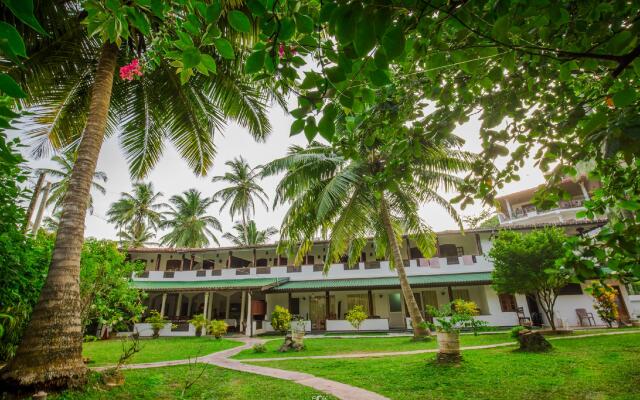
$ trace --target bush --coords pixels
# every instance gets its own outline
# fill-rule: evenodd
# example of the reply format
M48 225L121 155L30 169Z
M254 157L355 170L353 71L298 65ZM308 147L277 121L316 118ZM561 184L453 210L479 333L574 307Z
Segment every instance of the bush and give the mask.
M280 306L276 305L271 315L271 324L274 330L284 334L290 329L292 316L288 309Z
M196 331L196 335L199 336L202 332L203 329L206 329L209 324L209 321L205 318L204 314L197 314L193 316L193 318L188 322L190 323L195 327Z
M362 322L368 318L368 315L364 311L364 307L361 305L356 305L350 310L346 313L345 318L355 328L359 331Z
M222 336L226 334L228 327L227 323L223 320L212 320L209 324L209 333L215 337L216 339L220 339Z
M169 321L156 310L152 310L149 317L146 318L145 322L150 323L152 327L153 331L153 337L156 338L160 335L158 333Z
M510 329L510 335L512 338L517 340L519 338L520 332L521 332L528 329L522 326L516 326Z
M267 350L266 346L264 344L260 343L253 345L253 349L254 353L265 353Z
M436 324L436 329L440 331L449 333L458 332L463 328L469 328L476 334L483 327L488 324L484 321L478 320L474 317L479 314L477 305L474 302L458 299L453 302L444 305L439 309L432 306L427 306L427 312L435 318Z
M594 307L599 317L608 324L611 328L613 323L617 320L619 315L618 308L616 301L617 293L615 289L606 284L598 282L593 282L589 290L594 298Z

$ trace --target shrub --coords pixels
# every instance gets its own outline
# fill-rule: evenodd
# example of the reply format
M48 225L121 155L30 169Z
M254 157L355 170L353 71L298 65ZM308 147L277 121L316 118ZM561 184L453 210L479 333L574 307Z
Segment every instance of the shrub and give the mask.
M368 318L367 314L364 311L364 307L361 305L356 305L350 310L345 314L345 319L350 322L353 327L359 330L361 325L364 320Z
M209 333L215 337L216 339L220 339L224 334L226 334L228 327L227 323L223 320L212 320L209 324Z
M528 329L522 326L514 326L510 331L510 336L514 339L518 339L519 336L522 331L527 330Z
M617 320L619 315L616 300L617 293L615 289L608 285L598 282L593 282L589 289L594 299L594 308L601 319L607 323L609 327L612 327L613 322Z
M479 314L477 306L474 302L458 299L453 302L444 305L439 309L432 306L427 306L427 312L435 318L436 324L436 329L440 331L449 333L458 332L463 328L469 328L476 334L483 327L488 324L484 321L478 320L474 317Z
M268 350L267 349L265 345L261 343L258 343L254 345L253 348L254 353L264 353Z
M288 309L280 306L276 305L271 315L271 324L273 329L284 334L290 329L292 316Z
M146 318L145 322L150 323L152 327L153 331L153 337L156 338L159 336L159 330L163 328L169 321L156 310L152 310L149 317Z
M205 318L204 314L197 314L193 316L193 318L188 322L195 326L196 331L196 335L199 336L201 335L203 329L206 329L209 323L209 321Z

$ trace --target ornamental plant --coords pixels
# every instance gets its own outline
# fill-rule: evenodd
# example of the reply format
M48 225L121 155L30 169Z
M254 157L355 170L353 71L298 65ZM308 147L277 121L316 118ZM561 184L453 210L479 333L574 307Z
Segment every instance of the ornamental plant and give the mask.
M606 322L609 327L612 327L613 322L617 320L619 316L618 307L616 301L617 294L615 289L605 283L597 282L593 282L589 290L594 298L594 307L599 317Z
M167 318L163 316L156 310L151 310L150 315L146 318L145 322L151 324L153 331L153 337L154 339L159 337L159 332L168 322Z
M220 339L222 336L226 334L228 327L227 323L223 320L212 320L209 324L208 329L210 334L214 336L216 339Z
M196 336L201 336L203 328L206 328L210 322L205 318L204 314L197 314L193 316L193 318L188 322L195 326L196 332Z
M436 320L436 329L441 332L454 333L458 333L461 329L466 328L470 329L476 334L483 327L487 325L486 321L477 320L475 317L479 314L477 306L475 302L458 299L450 303L444 305L439 309L432 306L427 306L427 312Z
M345 314L345 319L350 322L353 327L359 330L362 322L368 318L368 315L366 314L362 305L356 305L350 310Z
M284 334L290 329L292 316L289 310L283 307L276 305L271 315L271 324L274 330Z

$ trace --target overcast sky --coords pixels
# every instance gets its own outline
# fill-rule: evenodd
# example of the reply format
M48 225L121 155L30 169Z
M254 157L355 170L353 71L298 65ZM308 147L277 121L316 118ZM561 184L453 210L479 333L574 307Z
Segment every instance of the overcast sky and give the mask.
M256 143L244 129L234 124L229 124L225 131L218 134L216 141L218 154L213 167L207 177L196 177L175 151L170 144L165 148L165 154L147 180L152 182L156 190L163 193L165 202L170 196L195 187L207 196L224 187L223 183L211 183L211 176L223 174L226 170L225 162L239 155L244 156L252 166L266 163L285 154L288 146L292 144L306 144L306 139L302 134L289 138L289 128L292 118L284 113L278 106L274 105L270 110L270 119L274 130L265 143ZM94 193L94 214L87 217L86 236L101 238L116 239L116 231L113 225L106 221L106 213L110 204L118 199L121 192L131 192L132 183L117 137L112 137L104 143L98 163L98 170L106 172L108 179L106 186L107 194ZM439 206L432 204L426 204L421 209L422 217L436 231L456 228L454 221ZM521 171L521 180L506 185L499 194L505 194L531 187L543 183L543 174L529 162ZM467 140L464 149L476 152L480 151L479 122L476 118L457 129L457 134ZM286 210L283 206L274 210L256 209L256 223L261 230L270 225L279 228L282 217ZM209 209L210 213L219 219L223 227L223 232L230 231L233 223L226 209L220 213L218 202ZM269 197L273 197L277 177L272 177L261 182ZM463 215L477 215L483 208L477 204L464 210ZM31 167L41 167L52 164L47 160L30 160ZM218 237L222 245L226 244L221 233ZM498 160L498 168L504 165L504 160ZM456 194L450 194L446 197L452 197ZM25 136L22 131L18 136Z

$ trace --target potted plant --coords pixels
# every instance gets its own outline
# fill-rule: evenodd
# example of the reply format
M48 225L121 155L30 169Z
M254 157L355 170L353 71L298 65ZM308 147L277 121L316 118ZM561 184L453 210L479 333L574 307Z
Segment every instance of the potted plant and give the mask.
M271 315L271 325L273 329L285 335L287 331L289 331L291 324L292 316L288 309L280 306L276 305Z
M208 326L209 322L205 317L204 314L197 314L193 316L193 318L188 322L191 324L195 327L195 334L198 338L202 335L202 331Z
M300 317L296 317L294 322L291 325L292 338L293 342L298 344L302 346L305 334L305 320Z
M222 336L226 334L228 327L227 323L223 320L213 320L209 323L208 327L209 333L215 337L216 339L220 339Z
M466 328L471 329L476 335L480 328L486 325L486 322L478 320L474 317L479 314L477 306L474 302L458 299L451 303L445 305L438 309L429 305L427 308L428 313L433 316L436 322L435 326L439 349L437 361L443 363L457 362L461 361L459 338L460 329Z
M155 339L159 337L159 331L167 324L168 320L157 311L153 309L150 313L149 317L147 317L145 321L151 325L153 332L153 338Z
M358 332L364 320L368 319L368 315L364 311L364 307L361 305L356 305L350 310L346 313L345 318Z

